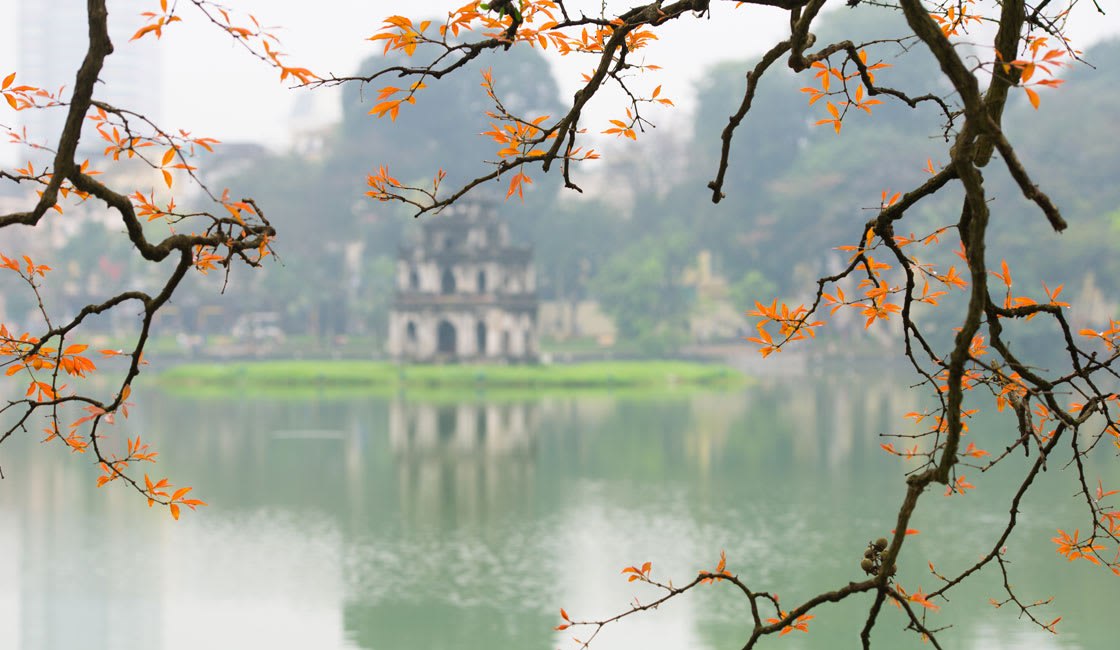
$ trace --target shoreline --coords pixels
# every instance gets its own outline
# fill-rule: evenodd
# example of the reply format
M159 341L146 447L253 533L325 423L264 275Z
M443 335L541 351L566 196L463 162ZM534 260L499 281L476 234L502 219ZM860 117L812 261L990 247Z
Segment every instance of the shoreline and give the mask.
M152 378L153 383L163 388L185 388L218 384L269 387L475 389L611 389L618 388L734 387L749 384L748 376L726 364L679 361L602 361L568 364L532 365L410 365L381 361L325 360L263 360L220 363L186 363L171 367Z

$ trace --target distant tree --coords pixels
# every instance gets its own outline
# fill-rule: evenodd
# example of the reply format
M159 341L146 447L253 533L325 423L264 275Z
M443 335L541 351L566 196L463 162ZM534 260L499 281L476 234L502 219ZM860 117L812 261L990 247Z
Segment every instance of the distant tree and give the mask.
M674 349L684 342L687 334L687 320L691 299L682 283L682 274L688 260L688 240L680 233L667 232L641 238L607 259L591 282L591 290L599 299L605 312L612 317L617 327L619 339L635 342L642 351L653 354L660 354Z
M747 275L742 286L777 284L788 295L807 269L822 276L801 290L810 298L802 305L757 298L755 341L764 357L817 334L836 311L854 311L867 327L894 324L903 339L902 354L933 399L930 410L910 415L920 426L889 433L882 450L910 460L894 531L868 531L866 553L853 561L853 579L795 604L729 572L723 556L713 570L675 583L653 577L650 563L623 569L628 578L662 588L662 596L601 620L574 619L563 609L557 630L578 628L585 647L606 624L651 609L713 580L734 582L748 601L752 626L743 647L752 648L764 636L809 629L816 610L827 603L865 597L868 615L857 626L861 645L868 648L884 601L903 609L910 629L938 648L937 601L982 569L1004 573L1002 598L992 600L1052 633L1060 618L1043 617L1040 602L1020 598L1008 577L1007 541L1016 526L1018 505L1039 472L1052 465L1071 464L1070 487L1083 497L1086 532L1065 533L1072 519L1055 520L1057 551L1069 560L1082 558L1120 574L1120 559L1107 551L1120 541L1120 513L1112 505L1113 490L1085 472L1084 458L1095 449L1120 445L1120 397L1109 389L1120 347L1120 321L1074 331L1057 285L1027 290L1020 279L1034 256L1049 256L1054 240L1039 237L1031 254L1008 260L990 255L989 176L1006 173L1038 222L1057 233L1068 223L1043 188L1046 152L1022 158L1012 141L1038 127L1031 123L1012 132L1001 125L1011 98L1039 107L1043 90L1063 83L1055 76L1081 56L1062 33L1075 1L1027 3L1023 0L848 3L851 14L815 30L826 0L748 0L727 4L764 6L789 13L789 33L735 79L723 70L708 78L697 133L712 135L712 98L728 97L706 191L716 205L729 198L750 206L763 186L771 199L752 234L758 260L781 271L774 278ZM391 156L369 176L370 197L407 204L419 215L442 209L483 183L502 179L510 198L522 199L535 172L558 172L568 188L581 189L573 167L598 155L587 144L586 129L636 140L649 124L651 105L670 103L657 82L641 74L654 68L638 51L662 34L661 26L715 12L709 0L639 3L609 14L605 4L589 14L562 0L468 3L435 24L393 15L374 38L410 62L337 82L377 83L371 112L394 120L425 101L426 88L465 73L481 54L528 48L591 59L583 84L560 114L512 110L499 93L500 79L484 69L495 152L487 172L449 188L437 182L415 183L394 175ZM934 572L935 587L918 588L919 576L897 575L896 562L911 533L909 526L921 496L943 485L946 496L966 494L981 471L1018 462L1021 481L1005 525L977 546L981 559L952 576ZM656 311L658 299L651 290L667 277L651 239L639 239L600 273L598 291L617 293L617 315ZM966 421L983 402L1017 414L1011 433L965 441ZM584 108L608 84L622 89L628 100L608 125L588 124ZM797 87L814 112L810 130L761 95ZM1064 359L1048 371L1015 344L1036 331L1044 331ZM755 149L739 136L772 127L792 131L784 146ZM826 260L838 226L852 231L840 258ZM638 317L622 317L624 334L636 335ZM913 156L916 139L926 136L929 153ZM955 334L937 334L936 322L953 321ZM855 136L826 143L824 134L843 130ZM793 153L811 142L817 148L810 157ZM788 68L801 80L792 84L777 66Z

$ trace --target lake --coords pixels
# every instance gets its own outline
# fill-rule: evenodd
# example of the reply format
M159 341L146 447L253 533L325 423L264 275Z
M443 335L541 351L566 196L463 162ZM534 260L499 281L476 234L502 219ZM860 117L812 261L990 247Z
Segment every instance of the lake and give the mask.
M309 391L260 395L168 394L152 389L134 391L135 410L122 431L141 437L161 453L152 478L166 476L211 504L176 521L119 484L96 489L89 460L30 434L5 442L0 455L0 647L23 650L259 648L266 649L573 649L586 630L555 631L561 606L575 619L604 617L657 597L649 586L626 581L622 568L651 560L655 577L681 584L714 567L725 549L729 568L757 590L776 591L785 605L862 578L859 563L867 543L892 529L908 462L880 450L880 434L911 430L902 414L921 409L920 393L909 390L905 376L786 377L727 392L525 394L379 395ZM1014 586L1027 602L1054 597L1037 615L1046 621L1063 616L1052 636L987 601L1003 598L997 570L975 580L928 618L945 648L1113 648L1120 579L1084 561L1067 563L1050 541L1057 529L1087 528L1060 461L1041 477L1027 500L1008 553ZM910 591L937 587L926 562L950 576L987 551L1002 527L1020 456L994 472L964 471L977 489L964 496L924 495L913 526L922 532L905 546L897 579ZM591 646L600 650L740 648L750 627L746 602L733 586L720 582L604 630ZM818 609L808 631L767 639L760 647L855 649L869 596ZM926 648L888 604L872 637L875 648ZM1011 430L992 410L971 423L970 440L993 452L1006 446ZM1120 474L1104 457L1086 469L1116 487Z

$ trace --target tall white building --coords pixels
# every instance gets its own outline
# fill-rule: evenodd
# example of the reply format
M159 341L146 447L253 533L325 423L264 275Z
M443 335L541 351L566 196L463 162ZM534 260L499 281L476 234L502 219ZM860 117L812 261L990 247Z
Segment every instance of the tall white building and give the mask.
M18 5L18 83L45 88L55 94L63 87L60 100L68 101L76 74L84 58L88 43L88 25L85 2L81 0L19 0ZM130 37L147 21L139 14L158 8L158 4L147 0L108 0L109 29L115 50L106 60L94 98L116 106L138 112L160 124L162 85L160 49L152 37L130 42ZM61 107L19 111L20 126L27 128L29 139L33 142L54 147L64 122L67 108ZM83 148L99 149L93 129L87 129L83 137ZM16 155L21 159L39 157L24 149Z

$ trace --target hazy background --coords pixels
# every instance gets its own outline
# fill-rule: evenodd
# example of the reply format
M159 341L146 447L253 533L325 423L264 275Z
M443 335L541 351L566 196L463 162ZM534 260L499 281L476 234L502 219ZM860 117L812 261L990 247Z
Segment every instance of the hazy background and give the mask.
M659 127L636 142L597 134L626 108L616 96L597 97L581 124L605 158L575 171L585 194L560 191L558 180L527 169L534 182L524 198L500 205L517 242L535 245L542 342L557 353L618 343L635 355L666 354L693 345L740 343L752 327L742 315L758 300L804 301L817 276L837 272L844 258L830 249L855 237L884 190L900 191L922 182L926 158L943 165L942 118L928 105L912 110L891 101L846 119L841 134L813 123L827 114L798 90L813 83L778 64L764 77L751 114L737 132L722 203L715 207L705 186L715 173L720 131L741 100L746 69L781 35L784 13L720 2L709 19L672 23L644 56L665 69L633 81L637 93L659 86L678 106L642 109ZM180 289L159 327L171 350L194 351L179 335L206 338L196 349L215 350L246 314L265 313L289 336L303 336L335 354L381 355L398 249L417 228L406 209L364 198L366 174L383 164L406 183L425 184L443 167L451 184L485 173L496 149L480 132L490 129L478 70L493 66L497 89L512 110L533 116L560 113L592 59L573 55L559 60L530 47L486 56L424 90L394 123L367 115L378 88L393 82L311 91L281 86L277 75L188 7L160 41L127 42L156 0L112 0L117 51L107 64L103 99L149 112L162 124L224 141L200 161L200 174L215 189L258 198L280 234L274 245L284 263L253 273L237 268L223 297L221 276L195 277ZM1076 326L1098 326L1118 313L1120 265L1110 245L1120 231L1120 190L1114 183L1119 135L1114 116L1120 46L1099 40L1120 28L1115 20L1081 8L1068 31L1091 64L1058 71L1068 82L1058 91L1044 92L1041 111L1032 110L1021 90L1013 93L1004 124L1035 178L1060 204L1073 227L1058 240L997 164L987 172L994 213L991 255L1023 260L1012 268L1017 291L1042 300L1041 283L1066 286L1061 297L1076 304ZM308 12L303 2L238 2L265 24L276 24L291 64L340 75L371 72L402 60L365 40L400 3L335 1ZM56 259L69 281L47 298L65 312L119 286L148 287L156 277L119 236L115 218L92 204L70 207L45 238L11 243L43 260ZM56 75L44 85L65 84L82 54L82 2L7 3L0 8L15 9L2 70L27 68L19 82ZM898 12L837 4L815 27L821 40L880 38L906 31ZM941 74L923 49L885 45L870 54L896 67L879 71L879 82L916 94L944 90ZM921 235L955 220L959 198L951 188L909 213L906 227ZM844 310L829 330L846 345L862 340L877 349L894 341L888 328L876 329L868 340L856 310ZM114 165L105 178L167 198L160 179L142 168ZM34 318L30 303L12 291L2 310L17 323ZM924 260L946 267L957 263L952 236L943 248L923 252ZM438 16L447 3L408 3L411 17ZM178 205L207 208L185 185L175 187ZM91 327L122 335L129 318L115 316ZM62 117L57 110L0 114L2 119ZM931 313L934 337L951 332L952 321ZM0 200L17 207L27 202L7 184ZM100 159L98 144L91 136L82 155ZM354 349L340 349L340 337L363 341ZM481 189L502 197L506 182ZM50 27L69 25L70 40Z
M325 125L339 118L338 90L293 91L276 82L279 76L248 55L227 36L206 22L184 1L179 9L184 21L167 30L160 45L163 78L160 85L165 123L224 140L253 140L279 148L290 142L291 129ZM288 61L321 73L351 74L362 60L381 49L365 39L379 31L384 18L400 13L416 19L437 18L465 3L461 0L415 0L405 3L386 0L321 0L312 11L303 0L236 0L222 4L236 10L254 14L263 25L275 25ZM670 123L684 120L695 106L694 85L701 70L719 61L758 55L783 36L788 20L784 11L753 7L733 8L733 2L714 1L711 20L678 20L657 30L662 39L650 45L644 55L664 69L650 76L650 87L663 83L663 94L673 99L679 109L665 112L656 121ZM1096 17L1087 2L1076 8L1069 35L1078 47L1086 47L1107 35L1120 33L1120 24L1114 16ZM124 41L144 23L139 11L159 11L159 0L110 0L111 21L126 38L116 37L117 51L144 46ZM587 57L549 57L564 97L570 97L589 65ZM20 70L19 20L0 21L0 69ZM0 0L0 15L10 17L31 6L54 8L67 5L85 6L81 0ZM605 97L591 104L587 117L604 121L618 105ZM596 14L602 2L597 0L570 1L569 5ZM0 160L11 161L13 155L6 142L0 144ZM613 0L608 7L629 5Z

